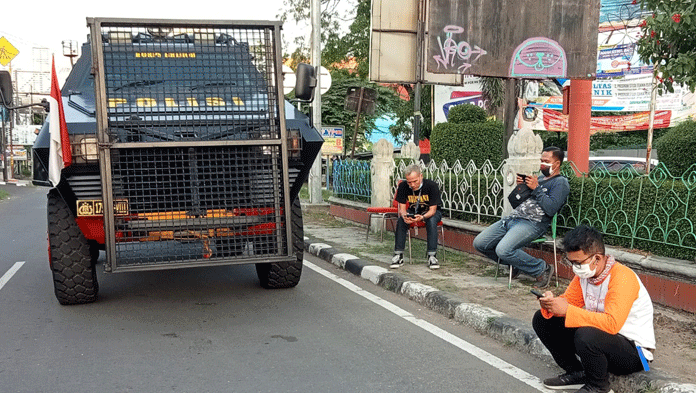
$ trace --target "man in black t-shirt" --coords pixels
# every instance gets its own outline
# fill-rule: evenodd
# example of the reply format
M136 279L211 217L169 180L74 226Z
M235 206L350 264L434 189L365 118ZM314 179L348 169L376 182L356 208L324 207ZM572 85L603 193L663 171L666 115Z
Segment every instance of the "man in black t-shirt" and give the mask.
M436 256L438 235L437 226L441 219L441 195L438 185L433 181L423 178L420 167L416 165L409 165L404 172L406 180L399 184L396 195L396 200L398 204L398 219L395 234L395 249L390 268L397 268L403 265L403 254L409 225L424 221L427 233L427 245L428 265L430 269L438 269L439 265Z

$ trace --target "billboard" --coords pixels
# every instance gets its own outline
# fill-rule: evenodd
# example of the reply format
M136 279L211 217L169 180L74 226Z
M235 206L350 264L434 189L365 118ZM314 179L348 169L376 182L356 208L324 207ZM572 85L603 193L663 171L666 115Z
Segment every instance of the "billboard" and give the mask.
M596 72L597 48L597 31L600 3L596 0L523 0L515 3L504 0L470 0L464 1L430 0L428 34L426 45L428 73L460 74L499 77L510 77L530 79L559 78L594 79Z

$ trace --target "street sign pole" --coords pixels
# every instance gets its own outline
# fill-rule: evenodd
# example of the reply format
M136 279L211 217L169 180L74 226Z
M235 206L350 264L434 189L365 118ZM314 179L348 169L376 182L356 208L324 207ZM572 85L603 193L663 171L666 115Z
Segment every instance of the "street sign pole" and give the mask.
M311 7L312 33L312 65L316 68L317 81L317 85L314 96L312 116L313 118L313 124L316 129L321 129L321 96L320 92L322 83L320 78L321 50L320 18L321 14L320 0L311 0ZM321 187L322 180L321 169L322 155L318 154L310 170L308 184L310 204L318 204L323 202Z
M356 123L354 131L353 139L352 144L351 159L354 159L354 154L356 145L356 141L359 127L360 117L362 106L364 92L364 88L360 86L360 90L358 103L357 108Z

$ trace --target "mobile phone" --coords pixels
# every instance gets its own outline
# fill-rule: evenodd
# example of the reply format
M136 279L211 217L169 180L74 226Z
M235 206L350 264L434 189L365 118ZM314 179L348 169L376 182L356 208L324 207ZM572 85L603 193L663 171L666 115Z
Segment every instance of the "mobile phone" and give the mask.
M525 182L527 175L523 174L517 173L517 176L521 178L523 182Z
M531 289L530 292L536 296L538 298L544 297L544 294L534 289Z
M415 218L415 214L411 213L409 213L408 212L407 217L411 218Z

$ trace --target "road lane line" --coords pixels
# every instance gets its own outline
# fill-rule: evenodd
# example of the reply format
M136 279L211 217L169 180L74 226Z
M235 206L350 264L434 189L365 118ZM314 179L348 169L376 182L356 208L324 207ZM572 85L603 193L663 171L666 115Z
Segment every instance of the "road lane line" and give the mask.
M22 267L25 262L26 261L22 261L20 262L16 262L0 279L0 288L1 290L4 286L17 271Z
M304 265L318 273L332 280L353 292L380 306L411 323L455 346L486 363L540 391L541 392L552 393L555 392L544 387L540 379L491 354L444 330L434 325L416 317L412 314L401 308L385 300L334 274L329 272L304 259Z

